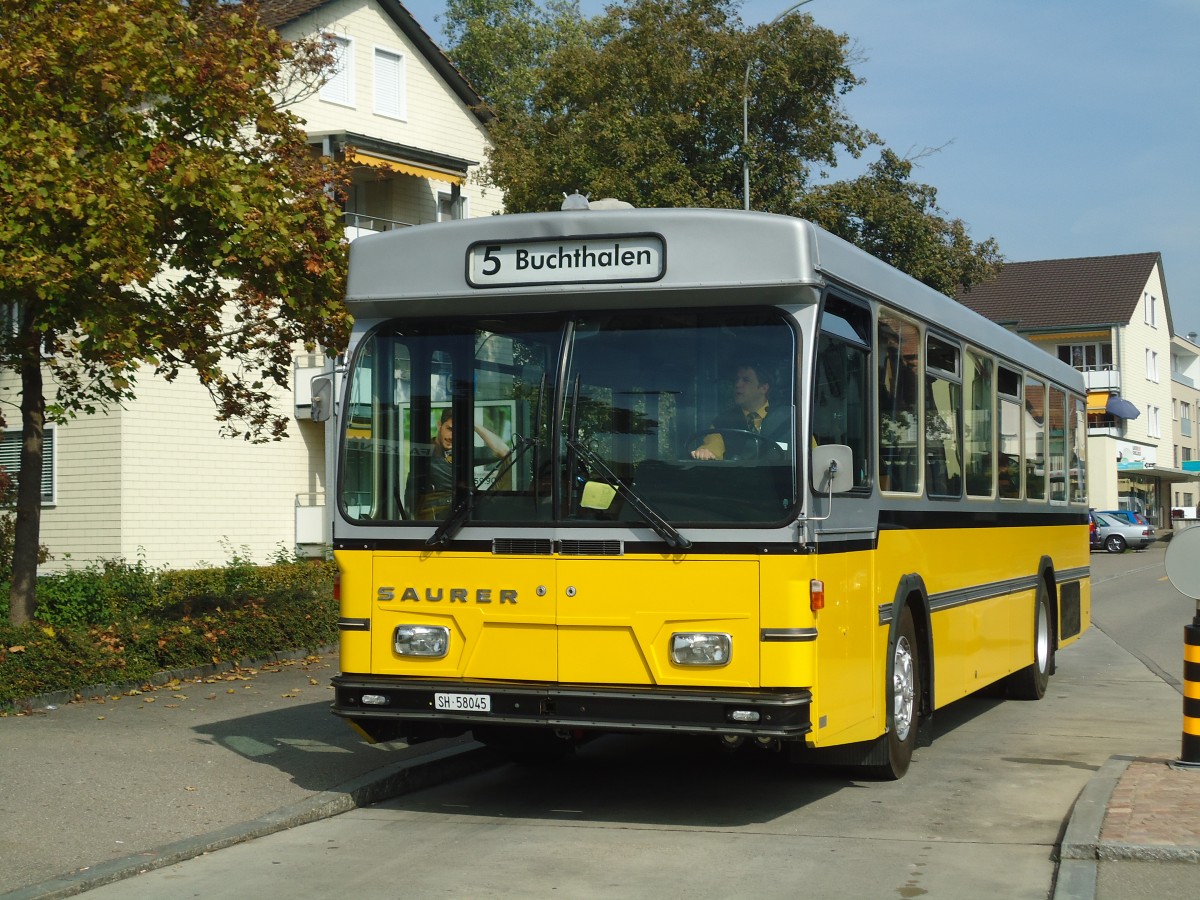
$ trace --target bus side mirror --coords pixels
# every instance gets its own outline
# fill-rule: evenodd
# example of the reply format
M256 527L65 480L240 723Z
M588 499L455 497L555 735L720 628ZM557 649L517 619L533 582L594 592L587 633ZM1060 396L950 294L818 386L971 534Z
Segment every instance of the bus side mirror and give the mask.
M310 413L311 420L315 422L324 422L331 418L333 407L333 377L327 374L314 376L310 383L310 394L311 398Z
M852 489L854 484L853 465L853 453L849 446L841 444L815 446L811 451L813 490L821 494L843 493Z

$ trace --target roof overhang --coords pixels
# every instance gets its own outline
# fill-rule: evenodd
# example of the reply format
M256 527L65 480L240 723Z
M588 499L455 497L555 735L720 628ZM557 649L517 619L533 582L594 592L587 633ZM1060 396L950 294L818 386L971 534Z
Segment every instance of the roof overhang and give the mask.
M1137 467L1124 468L1118 465L1117 474L1118 478L1125 477L1136 477L1161 481L1171 482L1200 481L1200 471L1193 471L1163 466Z
M310 142L319 139L326 144L328 151L336 156L341 156L346 162L387 169L408 175L460 185L464 185L470 168L479 165L478 161L459 158L429 150L409 146L348 132L309 135Z

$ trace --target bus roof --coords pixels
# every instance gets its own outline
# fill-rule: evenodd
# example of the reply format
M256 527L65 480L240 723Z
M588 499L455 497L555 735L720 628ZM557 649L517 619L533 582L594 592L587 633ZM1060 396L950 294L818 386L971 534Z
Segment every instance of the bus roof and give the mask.
M729 289L739 290L739 303L776 304L814 302L827 284L838 283L861 295L883 301L1082 392L1082 375L1035 345L841 239L804 220L774 214L723 209L589 210L505 215L422 225L358 238L351 246L347 304L357 320L435 315L448 316L585 309L716 305L730 303Z

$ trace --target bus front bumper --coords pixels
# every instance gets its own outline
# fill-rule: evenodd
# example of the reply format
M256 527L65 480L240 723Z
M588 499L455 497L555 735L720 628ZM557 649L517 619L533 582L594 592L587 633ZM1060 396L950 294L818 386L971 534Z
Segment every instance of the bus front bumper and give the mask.
M801 738L812 730L810 718L811 693L805 689L745 691L617 686L601 688L544 683L429 681L341 674L333 679L335 698L331 711L353 721L390 721L402 735L406 725L458 726L462 732L478 725L516 725L606 731L741 735L754 737Z

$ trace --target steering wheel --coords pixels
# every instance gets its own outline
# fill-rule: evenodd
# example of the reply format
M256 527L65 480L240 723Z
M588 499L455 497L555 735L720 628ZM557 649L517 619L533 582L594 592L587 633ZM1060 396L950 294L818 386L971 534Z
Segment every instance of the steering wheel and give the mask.
M778 444L759 432L748 429L728 428L711 428L695 433L685 444L693 450L701 446L707 436L715 434L721 436L726 446L725 460L747 459L767 459L773 456L782 459L784 455ZM731 447L742 445L742 450L731 453ZM730 436L735 439L731 442L726 436ZM687 458L691 458L689 449Z

